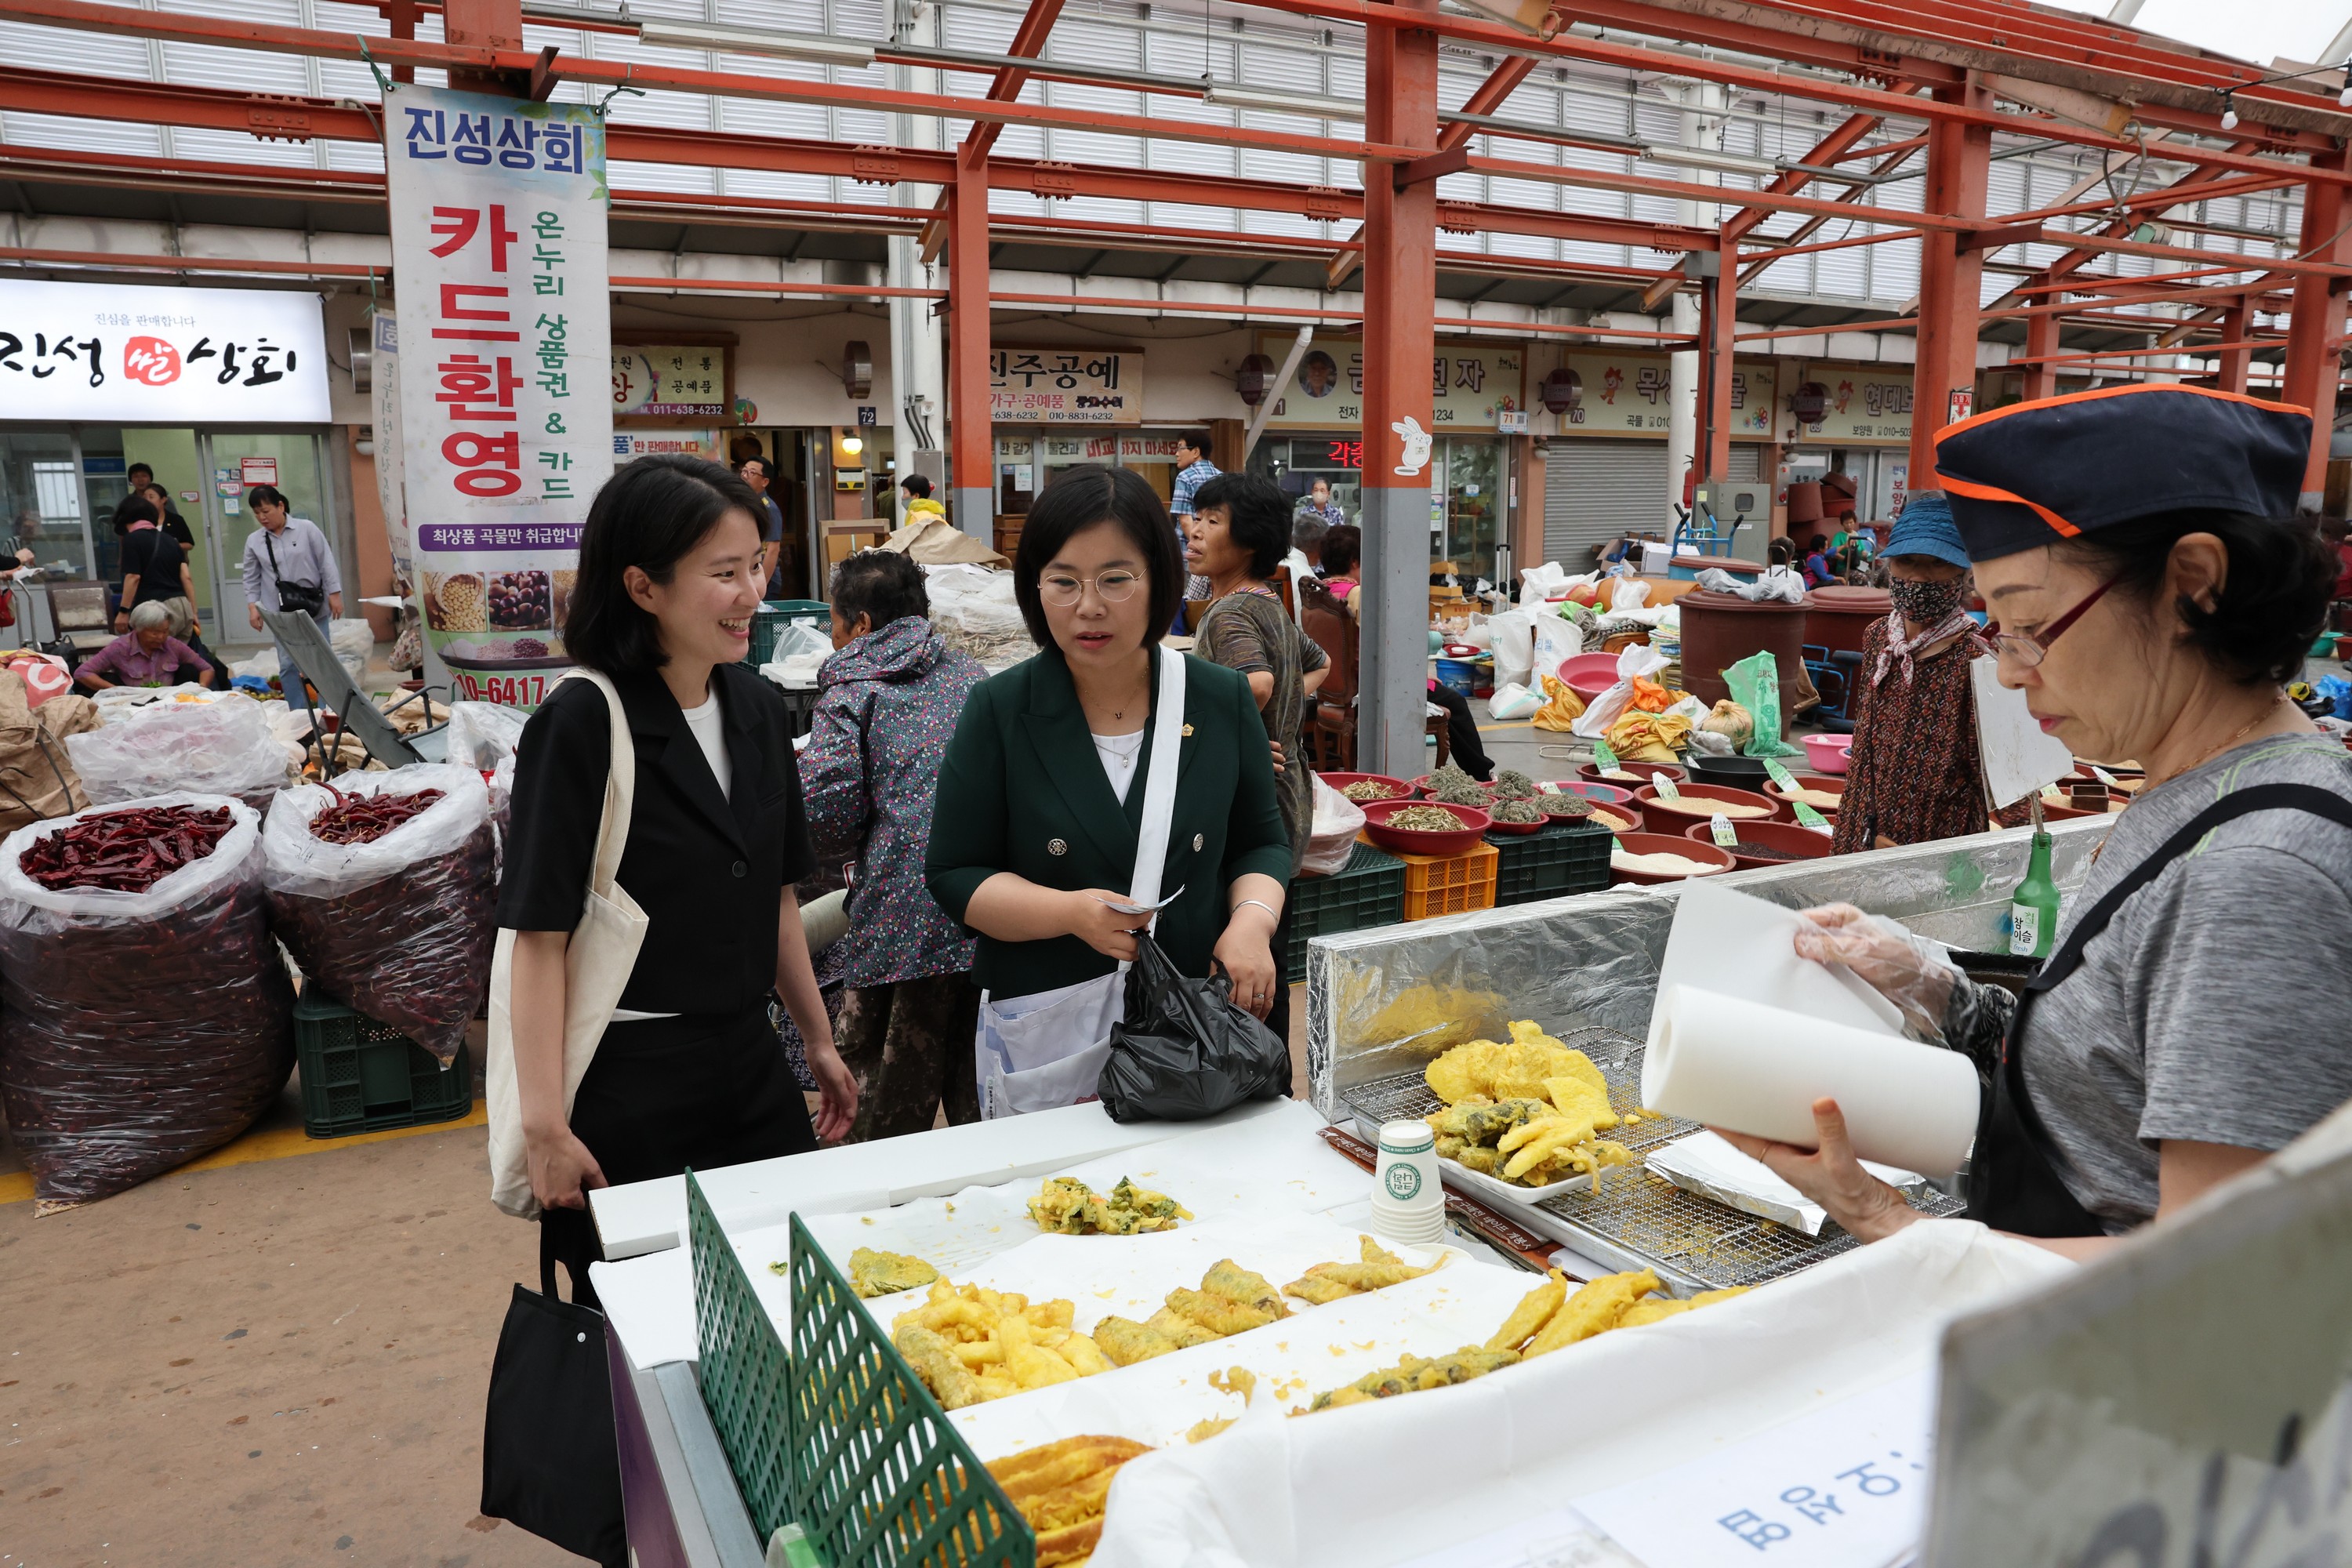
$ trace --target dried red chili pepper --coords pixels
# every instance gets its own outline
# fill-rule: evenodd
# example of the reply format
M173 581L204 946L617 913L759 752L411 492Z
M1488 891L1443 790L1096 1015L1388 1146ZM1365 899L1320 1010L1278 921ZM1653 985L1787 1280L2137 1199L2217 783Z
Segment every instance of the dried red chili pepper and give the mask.
M139 808L89 814L29 846L18 862L25 874L41 887L56 890L86 889L143 893L166 876L209 855L234 824L226 807L171 806Z
M310 823L311 835L322 842L340 845L367 844L382 837L446 796L444 790L429 789L408 795L382 795L346 796L328 784L338 803L320 812Z
M118 1193L233 1140L277 1098L293 1065L292 989L264 916L257 840L247 840L247 856L136 916L73 912L9 901L0 915L0 1085L12 1136L35 1176L37 1196L45 1203L89 1202ZM137 891L161 879L164 860L216 861L233 817L226 808L164 807L109 811L84 817L28 848L18 864L32 878L36 857L79 856L67 882L34 878L40 886ZM91 860L120 861L138 881L89 881ZM142 821L158 836L142 846L130 833ZM58 849L45 848L92 825Z

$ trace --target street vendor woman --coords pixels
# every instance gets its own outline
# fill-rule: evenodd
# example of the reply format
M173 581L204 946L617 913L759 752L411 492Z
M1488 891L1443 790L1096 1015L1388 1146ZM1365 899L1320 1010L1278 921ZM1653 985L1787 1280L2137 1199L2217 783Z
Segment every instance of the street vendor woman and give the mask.
M2020 998L1965 980L1895 927L1843 905L1812 911L1799 952L1844 963L1976 1060L1985 1093L1969 1174L1969 1215L2082 1258L2262 1161L2352 1098L2352 1051L2342 1023L2345 973L2352 970L2352 759L2284 698L2321 621L2335 572L2313 519L2294 514L2312 439L2305 411L2192 386L2148 384L2015 405L1955 425L1938 438L1937 468L1991 615L2000 677L2077 756L2139 761L2147 783L2110 829L2059 933L2059 948ZM1917 1217L1898 1194L1857 1165L1833 1100L1816 1101L1819 1151L1732 1136L1859 1237L1877 1240Z
M939 905L978 934L973 977L984 991L974 1055L983 1115L1040 1110L1092 1098L1121 1004L1119 964L1137 954L1136 932L1146 927L1181 973L1205 978L1214 964L1232 978L1234 1001L1261 1017L1283 997L1271 945L1291 867L1291 844L1278 806L1265 730L1247 680L1238 672L1156 646L1176 615L1185 569L1165 507L1135 470L1088 466L1065 469L1036 499L1025 520L1014 566L1014 596L1041 653L978 686L967 702L941 769L927 859L927 882Z
M577 1300L593 1304L585 1268L600 1255L585 1206L585 1190L807 1151L850 1130L857 1089L836 1053L801 923L793 883L813 867L787 710L776 690L742 661L762 588L757 499L736 475L703 459L656 455L624 466L599 489L585 523L565 637L570 654L617 689L635 755L634 796L616 880L648 919L627 984L567 1112L562 1100L568 942L586 903L614 747L607 698L586 679L561 681L527 723L520 740L498 923L512 931L512 1047L530 1181L541 1210L542 1258L565 1264ZM797 1025L824 1097L814 1128L766 1010L772 987Z

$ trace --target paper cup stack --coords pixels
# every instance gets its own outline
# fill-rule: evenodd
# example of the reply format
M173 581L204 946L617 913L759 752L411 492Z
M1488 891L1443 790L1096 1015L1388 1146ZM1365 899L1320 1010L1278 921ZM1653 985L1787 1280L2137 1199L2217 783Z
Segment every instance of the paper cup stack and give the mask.
M1372 1229L1381 1240L1410 1245L1428 1245L1441 1241L1444 1231L1444 1195L1433 1129L1423 1121L1398 1121L1382 1124L1370 1212Z

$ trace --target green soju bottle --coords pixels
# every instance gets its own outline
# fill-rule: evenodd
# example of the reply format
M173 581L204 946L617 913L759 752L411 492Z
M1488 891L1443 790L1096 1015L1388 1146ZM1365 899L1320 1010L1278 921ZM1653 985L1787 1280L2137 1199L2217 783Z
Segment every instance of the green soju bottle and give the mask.
M2011 910L2011 953L2015 956L2046 958L2053 948L2061 899L2052 874L2052 840L2049 834L2038 827L2032 836L2028 874L2012 892Z

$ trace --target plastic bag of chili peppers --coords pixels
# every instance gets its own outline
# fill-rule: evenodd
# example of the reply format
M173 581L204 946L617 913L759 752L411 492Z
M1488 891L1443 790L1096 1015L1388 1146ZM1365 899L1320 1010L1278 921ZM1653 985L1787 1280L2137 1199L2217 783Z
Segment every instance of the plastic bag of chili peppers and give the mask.
M345 774L331 784L304 785L278 795L263 826L264 868L272 926L306 977L339 1001L408 1037L446 1064L455 1058L486 994L495 936L497 874L488 793L478 770L450 764L415 764L383 773Z
M0 844L0 1096L43 1205L90 1202L123 1190L232 1141L279 1094L293 1063L292 987L268 928L261 879L260 814L225 795L174 794L99 806L22 826Z

